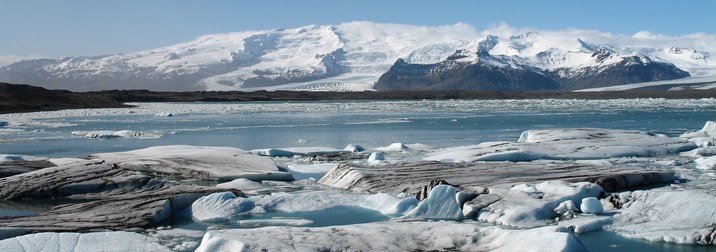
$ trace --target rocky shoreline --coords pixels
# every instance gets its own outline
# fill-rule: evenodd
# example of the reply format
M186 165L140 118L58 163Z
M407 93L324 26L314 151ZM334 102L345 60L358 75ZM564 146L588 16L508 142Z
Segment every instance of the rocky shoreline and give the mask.
M253 101L308 101L331 100L411 100L434 99L604 99L639 98L694 99L716 97L716 90L692 90L670 91L647 90L635 91L583 92L508 92L486 91L396 91L332 92L292 91L263 91L245 92L235 91L221 92L217 91L177 92L159 92L144 90L116 90L93 92L74 92L63 90L50 90L34 86L0 83L0 114L13 113L88 108L107 108L128 107L123 103L132 102L230 102Z

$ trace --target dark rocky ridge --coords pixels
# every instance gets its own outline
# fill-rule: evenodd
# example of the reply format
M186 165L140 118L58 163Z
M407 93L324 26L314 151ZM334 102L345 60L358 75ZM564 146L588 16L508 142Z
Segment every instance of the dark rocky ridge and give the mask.
M9 113L86 108L102 108L125 107L124 102L194 102L198 101L211 102L270 101L283 101L344 100L390 100L431 99L579 99L651 98L667 98L671 99L704 98L716 97L716 90L684 90L680 91L642 90L599 92L511 92L489 91L450 90L430 91L394 91L334 92L289 91L221 92L156 92L145 90L117 90L94 92L74 92L63 90L49 90L35 86L0 83L0 113Z
M690 77L689 73L682 70L670 63L656 62L645 56L635 56L621 57L618 63L589 67L575 68L560 68L552 70L545 70L521 63L516 59L506 56L494 56L489 54L490 44L489 39L480 43L477 54L477 61L461 61L460 59L471 57L469 53L458 51L444 61L433 64L410 64L401 59L397 60L391 68L379 78L373 88L379 91L408 90L482 90L526 92L535 91L564 91L620 85L624 84L677 79ZM592 55L596 62L603 63L608 59L618 57L605 48L599 48Z

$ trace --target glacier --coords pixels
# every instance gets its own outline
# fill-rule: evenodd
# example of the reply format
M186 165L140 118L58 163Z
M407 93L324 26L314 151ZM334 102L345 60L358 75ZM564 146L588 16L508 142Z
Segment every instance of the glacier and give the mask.
M464 23L436 27L365 22L350 22L336 25L310 25L298 28L240 32L206 35L184 43L125 54L53 58L24 60L0 68L0 81L15 83L28 83L54 89L81 91L121 89L143 89L169 91L212 90L216 91L295 90L322 91L354 91L373 90L375 82L399 59L412 64L431 64L454 58L461 62L480 61L500 67L539 69L573 77L587 74L591 71L601 71L626 59L671 63L695 77L716 76L716 63L711 58L714 53L713 35L649 38L580 30L546 31L515 31L507 33L502 29L479 31ZM477 58L481 49L493 56Z

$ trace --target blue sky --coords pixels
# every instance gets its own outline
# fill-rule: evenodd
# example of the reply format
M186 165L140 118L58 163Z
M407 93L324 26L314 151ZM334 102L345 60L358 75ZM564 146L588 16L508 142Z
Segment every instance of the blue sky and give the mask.
M302 0L123 0L1 0L0 5L0 37L2 41L0 56L34 56L53 57L125 53L165 46L190 40L204 34L279 28L293 28L311 24L336 24L353 21L367 21L436 26L463 22L482 30L503 22L513 27L541 30L556 30L572 28L631 35L640 31L675 36L700 32L716 35L716 0L669 1L663 0L602 0L598 1L564 0L543 1L537 0L451 0L437 1L415 0L356 0L352 1Z

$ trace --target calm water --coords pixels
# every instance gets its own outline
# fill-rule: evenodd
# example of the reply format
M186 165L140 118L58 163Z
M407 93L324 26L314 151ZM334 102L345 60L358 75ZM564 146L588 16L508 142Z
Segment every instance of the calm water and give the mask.
M467 145L496 140L517 140L522 131L532 129L571 127L591 127L644 130L676 136L687 131L700 129L707 120L716 120L716 99L683 100L641 99L637 100L541 100L449 101L374 101L344 102L281 102L221 103L176 103L142 104L132 109L80 110L58 112L0 115L0 121L9 121L11 125L0 130L0 153L52 157L75 157L100 152L121 151L158 145L177 144L228 146L249 149L276 147L319 146L341 148L353 142L367 147L382 147L395 142L420 143L441 147ZM90 139L72 135L73 131L94 131L98 130L130 130L163 135L157 139ZM174 113L174 117L161 117L154 114L164 112Z

